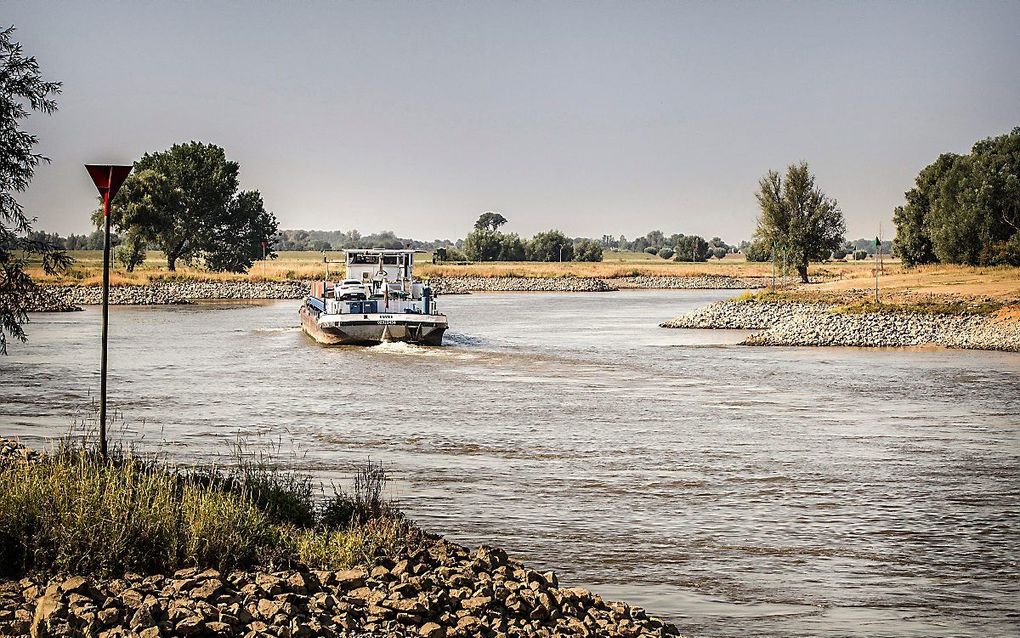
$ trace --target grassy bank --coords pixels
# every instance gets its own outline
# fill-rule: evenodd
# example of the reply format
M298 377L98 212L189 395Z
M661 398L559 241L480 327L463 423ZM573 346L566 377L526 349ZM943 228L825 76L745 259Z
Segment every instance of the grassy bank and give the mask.
M31 461L0 459L0 572L7 577L30 572L66 572L104 575L134 571L164 574L185 567L226 569L277 568L298 564L312 568L339 569L369 563L377 553L394 553L417 533L381 496L386 474L377 466L368 466L360 472L353 495L339 492L320 500L308 479L299 474L279 471L266 462L239 457L238 463L224 470L179 468L163 462L122 452L106 463L89 449L65 445L51 453L37 456Z

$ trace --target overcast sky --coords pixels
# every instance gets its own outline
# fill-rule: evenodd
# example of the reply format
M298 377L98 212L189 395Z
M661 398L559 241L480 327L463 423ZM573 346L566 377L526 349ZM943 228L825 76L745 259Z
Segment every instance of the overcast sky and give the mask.
M823 189L842 204L851 238L892 233L891 212L920 169L945 151L966 152L974 141L1020 126L1020 2L685 3L681 2L72 2L3 0L0 21L17 25L16 38L38 59L47 78L65 83L57 114L32 116L28 127L41 137L40 150L52 158L21 200L40 228L64 233L86 231L95 193L82 163L129 163L144 153L189 140L216 143L241 165L242 187L259 189L284 228L387 230L421 239L463 237L480 211L499 210L511 221L507 228L525 235L554 227L574 236L640 235L652 229L723 237L733 243L754 233L756 181L767 171L806 159Z

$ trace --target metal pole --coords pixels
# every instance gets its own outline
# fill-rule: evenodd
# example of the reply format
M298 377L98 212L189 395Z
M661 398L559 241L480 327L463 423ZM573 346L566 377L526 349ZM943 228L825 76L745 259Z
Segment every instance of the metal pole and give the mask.
M104 462L108 457L106 429L108 337L110 261L110 199L109 188L104 194L104 237L103 287L102 308L101 368L100 411L99 419L100 423L100 451ZM112 183L112 167L110 173L110 183Z
M777 244L773 242L773 248L771 257L772 265L772 290L775 291L776 287L776 258Z
M879 302L879 260L881 249L880 244L878 247L878 252L876 256L874 268L875 274L875 303L878 304Z

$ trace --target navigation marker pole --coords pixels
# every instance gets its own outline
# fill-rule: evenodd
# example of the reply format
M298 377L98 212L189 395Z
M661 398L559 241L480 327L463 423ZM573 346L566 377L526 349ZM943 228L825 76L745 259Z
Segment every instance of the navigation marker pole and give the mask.
M776 288L776 261L777 243L774 241L772 245L772 291L775 292Z
M99 430L101 456L105 462L108 456L106 429L108 324L109 315L110 241L110 205L118 190L132 168L131 166L106 165L84 165L103 199L104 225L103 293L102 299L101 375Z
M876 236L875 242L876 248L875 269L875 303L879 304L879 264L881 257L881 245L880 238Z

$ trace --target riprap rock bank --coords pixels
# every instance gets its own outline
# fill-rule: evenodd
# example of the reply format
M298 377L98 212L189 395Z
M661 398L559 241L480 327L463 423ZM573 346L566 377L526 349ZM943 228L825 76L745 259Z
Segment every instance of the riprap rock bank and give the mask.
M742 343L748 345L896 347L934 345L945 347L1020 352L1020 323L990 314L950 314L888 310L879 312L839 309L828 304L784 301L732 300L718 302L660 324L668 328L704 328L757 330Z

